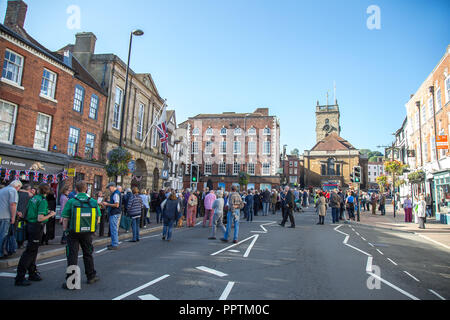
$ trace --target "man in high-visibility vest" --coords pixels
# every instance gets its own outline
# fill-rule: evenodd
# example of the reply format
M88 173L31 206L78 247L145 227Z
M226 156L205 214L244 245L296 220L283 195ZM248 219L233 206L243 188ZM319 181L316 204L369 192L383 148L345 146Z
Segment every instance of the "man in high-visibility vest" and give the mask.
M67 242L66 248L68 267L78 265L78 251L80 245L83 252L83 258L88 284L92 284L98 281L94 267L92 237L96 230L96 225L100 222L101 212L96 200L91 198L86 194L87 188L87 184L83 181L76 182L77 195L67 202L61 215L63 219L63 227ZM63 288L68 289L67 284L63 283ZM66 278L69 278L70 274L66 274Z

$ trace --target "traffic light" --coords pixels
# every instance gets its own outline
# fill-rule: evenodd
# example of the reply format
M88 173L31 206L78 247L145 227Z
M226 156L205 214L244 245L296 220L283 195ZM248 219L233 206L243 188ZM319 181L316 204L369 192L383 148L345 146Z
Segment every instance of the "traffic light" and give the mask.
M198 183L199 173L199 166L196 164L192 164L191 167L191 182L194 183Z
M359 166L355 166L353 169L354 178L354 182L357 183L361 183L361 167Z

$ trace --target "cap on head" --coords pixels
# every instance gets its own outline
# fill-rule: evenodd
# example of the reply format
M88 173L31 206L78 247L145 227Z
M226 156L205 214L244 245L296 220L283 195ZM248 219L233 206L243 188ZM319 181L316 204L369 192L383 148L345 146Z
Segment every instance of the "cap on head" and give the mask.
M111 183L108 183L106 187L108 188L112 187L116 187L116 184L113 182L109 182Z

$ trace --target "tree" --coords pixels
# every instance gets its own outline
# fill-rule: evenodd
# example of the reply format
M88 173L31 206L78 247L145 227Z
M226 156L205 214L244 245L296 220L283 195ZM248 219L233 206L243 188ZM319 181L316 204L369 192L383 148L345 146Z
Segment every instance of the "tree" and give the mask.
M380 193L384 193L387 188L388 190L389 186L388 180L387 176L383 175L382 175L376 178L376 180L377 184L379 185Z
M366 149L362 149L360 150L359 150L362 155L368 155L371 151L372 150Z
M298 156L299 156L299 149L296 148L291 151L291 155Z

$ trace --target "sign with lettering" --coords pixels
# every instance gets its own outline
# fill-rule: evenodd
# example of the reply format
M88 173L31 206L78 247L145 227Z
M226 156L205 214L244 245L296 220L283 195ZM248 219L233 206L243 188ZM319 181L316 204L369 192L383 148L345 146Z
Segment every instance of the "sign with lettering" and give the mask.
M436 148L442 150L447 150L448 148L448 136L446 135L439 135L441 136L436 136Z
M75 177L76 175L76 169L74 168L71 168L67 169L67 175L70 177Z
M28 170L35 171L48 174L50 175L54 174L59 173L63 170L63 167L56 164L52 164L44 162L33 160L24 159L13 157L8 156L0 155L0 167L12 170L19 170L23 171Z

